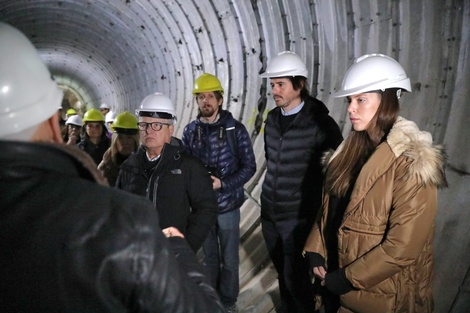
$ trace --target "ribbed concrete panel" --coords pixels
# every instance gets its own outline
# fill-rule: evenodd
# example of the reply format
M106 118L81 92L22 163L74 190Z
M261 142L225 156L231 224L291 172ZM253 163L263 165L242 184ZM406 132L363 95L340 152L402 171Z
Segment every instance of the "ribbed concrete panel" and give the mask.
M164 92L175 102L179 122L175 135L180 136L184 126L197 115L197 107L191 92L194 80L205 71L217 75L225 88L224 104L247 128L251 134L258 168L254 177L245 185L247 200L242 207L240 265L241 290L239 303L244 312L270 312L278 301L276 274L267 256L259 224L261 186L265 175L263 122L268 111L274 107L269 80L258 78L269 60L279 52L289 49L300 54L309 69L308 81L311 92L324 102L346 136L351 128L345 99L335 99L330 96L340 88L344 73L357 57L366 53L384 53L398 59L406 70L412 82L413 92L402 96L402 115L415 121L424 130L431 132L436 143L444 145L449 156L448 172L450 188L439 191L439 213L436 225L435 292L436 312L470 311L469 296L466 286L470 284L469 270L470 251L468 230L470 153L469 137L470 59L470 2L463 0L397 1L367 0L332 1L328 0L109 0L0 0L0 19L19 28L34 42L58 83L74 91L86 107L97 107L102 101L113 105L117 111L128 110L132 112L146 95L156 91Z

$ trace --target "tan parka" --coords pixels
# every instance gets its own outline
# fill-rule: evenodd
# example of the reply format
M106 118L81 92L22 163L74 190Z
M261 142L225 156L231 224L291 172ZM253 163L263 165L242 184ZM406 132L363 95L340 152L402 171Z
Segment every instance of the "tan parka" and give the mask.
M339 266L345 269L345 275L356 289L341 296L341 305L340 312L382 313L389 312L433 312L432 285L432 245L434 229L434 219L437 212L437 187L446 185L444 170L445 157L441 148L432 145L432 139L429 133L419 131L415 123L399 117L390 132L385 142L381 143L362 169L355 184L350 201L345 211L342 223L338 231ZM326 193L323 200L322 213L314 225L303 250L318 253L326 259L324 228L328 214L329 197ZM342 144L326 162L330 161L342 150Z

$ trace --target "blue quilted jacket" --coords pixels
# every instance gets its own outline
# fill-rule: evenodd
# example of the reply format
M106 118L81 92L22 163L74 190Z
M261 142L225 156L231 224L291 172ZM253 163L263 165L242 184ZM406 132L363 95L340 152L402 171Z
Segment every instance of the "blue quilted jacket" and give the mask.
M256 163L251 140L245 126L241 123L235 120L230 112L225 110L221 110L219 120L213 124L207 124L203 123L197 118L185 127L182 138L183 144L189 149L190 153L200 159L208 168L212 170L221 181L223 187L216 191L219 210L219 214L224 213L240 208L244 201L244 191L243 186L254 174L256 170ZM236 147L231 148L228 137L230 131L235 131L235 140ZM235 129L231 129L226 124L234 125Z

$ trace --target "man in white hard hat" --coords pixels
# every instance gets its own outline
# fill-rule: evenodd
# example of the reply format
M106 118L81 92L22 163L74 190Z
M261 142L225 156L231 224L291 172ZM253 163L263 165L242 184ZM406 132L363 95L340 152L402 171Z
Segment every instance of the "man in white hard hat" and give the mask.
M144 98L136 112L139 121L138 126L140 134L141 147L122 164L118 178L116 182L116 187L146 197L152 201L160 217L160 227L166 232L170 233L174 227L181 231L194 251L199 250L217 219L218 209L216 197L212 187L212 181L202 162L188 152L179 139L173 137L176 115L173 103L169 98L160 93L153 93Z
M62 144L56 107L61 103L62 94L31 42L18 30L4 23L0 23L0 131L0 191L0 245L2 249L0 260L0 307L2 312L122 312L136 311L155 312L224 312L215 290L209 285L194 255L180 233L175 230L169 241L158 227L158 216L147 199L104 186L105 180L90 157L75 147Z
M314 308L313 292L308 273L308 264L301 254L304 243L311 228L321 203L322 183L321 157L325 151L336 148L342 142L342 135L336 122L328 115L329 111L322 102L309 95L307 87L307 67L298 55L288 50L280 53L271 60L261 78L269 78L276 107L268 113L265 126L265 154L267 161L267 170L261 193L261 214L262 232L271 258L279 276L279 287L283 311L297 313L312 312Z

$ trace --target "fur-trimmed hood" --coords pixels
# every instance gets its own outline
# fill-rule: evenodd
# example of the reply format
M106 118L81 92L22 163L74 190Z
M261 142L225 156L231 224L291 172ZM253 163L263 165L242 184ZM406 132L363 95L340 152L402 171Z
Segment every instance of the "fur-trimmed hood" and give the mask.
M430 133L425 131L420 131L415 123L402 117L398 117L387 137L386 142L396 157L405 156L412 160L408 173L409 177L417 176L424 185L434 185L440 188L447 187L447 182L445 176L445 172L446 156L443 147L439 145L433 145L432 141L432 137ZM323 163L326 170L326 165L341 151L344 145L344 141L335 152L331 151L324 156Z

